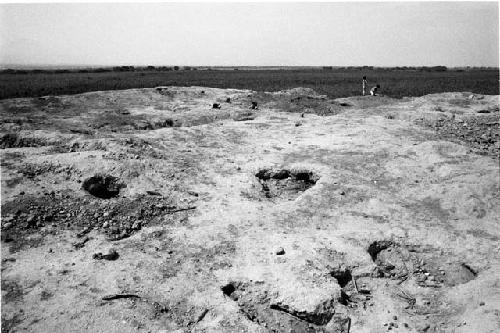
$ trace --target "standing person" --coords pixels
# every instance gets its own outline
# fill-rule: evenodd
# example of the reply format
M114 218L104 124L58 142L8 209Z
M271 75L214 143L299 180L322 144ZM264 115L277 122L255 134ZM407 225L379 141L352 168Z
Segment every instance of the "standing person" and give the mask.
M362 91L363 96L365 96L366 92L366 88L367 82L366 76L363 76Z
M378 84L370 90L370 94L373 96L377 96L378 89L380 89L380 85Z

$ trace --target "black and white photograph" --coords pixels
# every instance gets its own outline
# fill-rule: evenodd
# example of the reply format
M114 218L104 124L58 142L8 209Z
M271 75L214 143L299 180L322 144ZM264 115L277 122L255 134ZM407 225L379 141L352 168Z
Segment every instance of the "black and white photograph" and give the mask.
M149 1L0 1L1 322L1 333L387 333L500 333L500 142L499 1L253 1Z

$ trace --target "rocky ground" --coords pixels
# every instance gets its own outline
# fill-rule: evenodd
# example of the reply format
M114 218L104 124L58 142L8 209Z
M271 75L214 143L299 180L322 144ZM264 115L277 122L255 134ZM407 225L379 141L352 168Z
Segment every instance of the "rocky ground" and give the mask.
M272 93L193 87L189 88L159 87L155 89L139 89L0 101L1 132L2 220L2 332L496 332L500 331L500 212L499 167L500 138L498 97L463 93L445 93L416 98L358 97L330 100L305 88Z

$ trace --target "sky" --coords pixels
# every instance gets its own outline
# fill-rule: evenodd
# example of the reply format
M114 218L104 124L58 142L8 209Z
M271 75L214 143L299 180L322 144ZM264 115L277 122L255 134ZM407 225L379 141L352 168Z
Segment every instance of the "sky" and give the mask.
M392 2L262 3L100 3L0 4L0 64L35 65L131 65L250 66L433 66L499 66L499 8L496 2Z

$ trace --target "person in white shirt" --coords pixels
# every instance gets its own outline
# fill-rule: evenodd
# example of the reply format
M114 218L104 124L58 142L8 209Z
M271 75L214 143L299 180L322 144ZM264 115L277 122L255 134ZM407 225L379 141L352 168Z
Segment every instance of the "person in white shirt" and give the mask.
M363 76L362 89L362 94L364 97L366 93L366 89L367 81L366 76Z
M378 83L375 87L371 88L370 93L373 96L377 96L378 89L380 89L380 85Z

